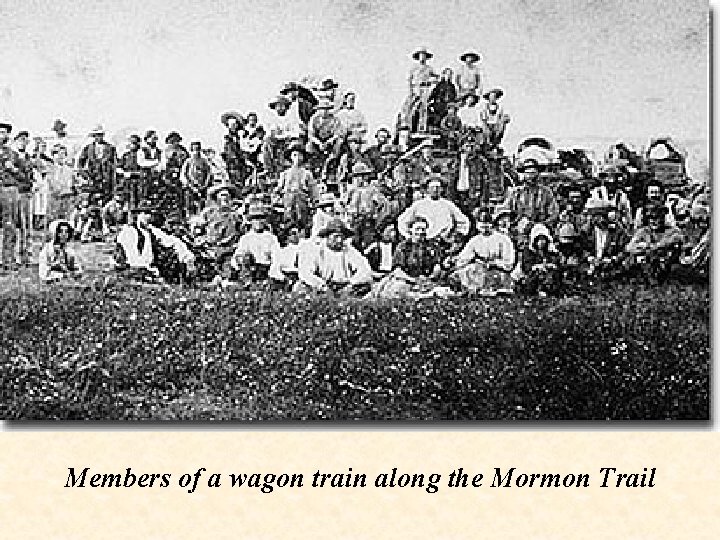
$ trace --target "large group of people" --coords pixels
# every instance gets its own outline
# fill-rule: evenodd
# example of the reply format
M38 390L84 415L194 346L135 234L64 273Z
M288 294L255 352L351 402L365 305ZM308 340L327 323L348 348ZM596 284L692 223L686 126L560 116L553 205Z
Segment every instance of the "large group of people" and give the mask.
M0 123L0 249L3 270L28 264L29 239L33 230L45 230L48 238L38 257L39 276L46 283L79 278L83 265L71 248L73 242L105 242L114 245L115 273L119 278L151 283L178 282L223 288L240 287L372 298L515 294L557 295L588 283L637 276L660 281L677 269L707 278L709 254L709 186L689 186L680 193L665 193L661 182L643 180L644 198L632 202L626 193L634 179L620 164L607 165L597 177L570 186L546 185L542 174L543 164L532 158L519 161L508 176L501 144L510 119L499 102L505 92L497 87L485 88L479 52L464 51L457 70L447 66L439 76L429 62L433 55L426 47L411 54L415 63L408 76L408 92L394 127L380 127L368 145L368 125L355 90L335 95L339 85L329 77L312 88L291 80L268 104L272 119L261 126L257 113L224 112L219 120L226 129L220 153L192 139L187 150L178 131L167 133L163 149L155 129L129 136L125 150L107 143L102 125L89 132L92 142L82 144L67 135L65 122L55 122L53 137L37 137L32 150L28 131L13 132L10 123ZM441 167L448 155L458 166ZM14 242L14 265L7 246Z

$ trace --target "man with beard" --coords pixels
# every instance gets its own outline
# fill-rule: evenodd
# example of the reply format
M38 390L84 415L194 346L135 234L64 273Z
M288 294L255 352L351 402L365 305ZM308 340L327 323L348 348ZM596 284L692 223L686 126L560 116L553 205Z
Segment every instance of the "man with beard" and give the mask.
M550 228L554 225L559 213L559 206L554 194L548 187L539 185L540 170L538 161L528 157L517 169L521 177L521 185L509 191L504 205L514 212L518 217L518 233L527 234L534 223L542 223Z
M115 147L111 145L104 140L105 130L99 125L88 134L93 138L93 142L83 148L78 159L78 168L84 171L93 192L101 195L105 198L111 197L114 191L117 160L117 155Z
M345 240L353 236L353 231L346 226L341 220L332 220L318 235L324 242L319 245L310 242L306 243L300 251L298 269L299 280L295 287L295 292L305 292L328 293L339 296L361 296L369 292L373 279L372 270L366 258L356 249Z
M8 265L5 256L5 239L17 234L18 226L18 177L22 172L23 165L17 152L8 146L9 136L13 127L8 123L0 122L0 269L5 269Z
M237 242L241 235L243 219L241 215L232 205L232 196L237 193L237 188L231 184L218 184L208 189L208 198L214 202L201 212L199 221L205 228L205 233L201 240L206 247L206 250L216 264L218 276L222 273L229 277L230 273L229 263Z
M123 226L117 236L115 258L117 270L127 277L143 281L162 282L161 276L165 269L157 267L155 254L156 244L173 250L179 261L181 266L180 272L186 277L193 274L195 257L185 244L179 239L164 232L151 224L154 207L145 201L132 212L136 215L134 222Z
M376 144L369 146L364 152L364 158L373 168L377 174L379 174L386 169L387 161L382 153L382 147L389 143L391 139L391 135L388 129L384 127L380 127L375 133Z
M410 231L409 226L418 218L422 218L427 221L426 237L431 240L444 240L447 244L456 233L467 235L470 229L470 221L452 201L441 197L442 189L442 177L434 176L428 184L428 193L427 197L416 201L398 217L398 230L403 237L409 237Z
M601 185L595 188L591 192L591 197L606 202L615 208L619 215L621 222L628 228L633 225L632 211L629 199L626 193L620 188L619 181L622 176L622 172L615 167L611 166L607 166L599 174Z
M668 210L665 206L656 204L647 206L643 209L648 224L637 229L625 250L633 256L632 263L634 269L638 270L646 279L662 281L669 275L672 265L679 262L684 237L681 231L673 225L668 225L665 220Z
M665 199L663 192L663 188L661 184L655 180L650 180L646 185L646 192L644 204L638 208L635 214L634 223L633 222L635 230L640 229L645 223L645 216L647 211L647 207L654 207L658 205L664 205ZM664 215L665 224L670 227L675 227L675 222L674 217L671 212L666 212Z

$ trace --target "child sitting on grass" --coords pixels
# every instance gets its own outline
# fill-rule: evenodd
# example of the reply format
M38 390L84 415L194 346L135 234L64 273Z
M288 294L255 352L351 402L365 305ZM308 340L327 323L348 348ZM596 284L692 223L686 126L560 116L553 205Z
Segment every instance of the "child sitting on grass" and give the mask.
M73 228L69 221L62 219L53 221L49 226L49 240L40 251L38 263L40 280L45 283L52 283L81 275L82 270L73 252L68 249L67 245L73 235Z

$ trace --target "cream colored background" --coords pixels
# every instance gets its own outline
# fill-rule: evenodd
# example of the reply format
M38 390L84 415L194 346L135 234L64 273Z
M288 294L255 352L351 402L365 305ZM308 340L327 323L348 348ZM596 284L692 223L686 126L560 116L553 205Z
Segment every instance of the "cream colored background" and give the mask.
M720 437L715 433L396 433L289 432L181 433L4 433L0 440L0 538L478 538L717 538L720 533ZM441 472L444 480L438 493L431 495L420 489L313 489L279 490L267 495L248 488L200 488L192 495L172 483L170 488L63 488L70 466L106 472L122 472L128 466L136 473L171 472L174 480L203 466L211 472L303 472L308 477L318 468L328 472L366 472L370 484L374 475L396 466L406 472ZM591 473L591 489L506 488L447 489L447 473L461 465L467 471L491 474L494 467L517 467L519 472ZM657 487L650 489L599 489L599 468L607 465L631 472L657 466Z

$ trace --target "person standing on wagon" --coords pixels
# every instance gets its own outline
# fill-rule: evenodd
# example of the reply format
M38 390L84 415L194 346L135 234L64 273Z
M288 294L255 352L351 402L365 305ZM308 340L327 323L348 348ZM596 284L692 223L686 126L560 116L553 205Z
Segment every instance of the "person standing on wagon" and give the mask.
M460 56L460 60L462 64L456 75L456 84L460 98L461 99L470 94L477 96L479 98L482 94L482 73L478 64L482 57L477 53L473 51L467 51Z
M404 103L402 111L402 116L407 127L412 128L412 118L416 108L419 113L417 132L426 132L427 128L429 99L433 85L439 78L433 69L427 62L433 55L427 48L421 47L413 53L412 58L418 62L411 70L408 77L409 93Z

